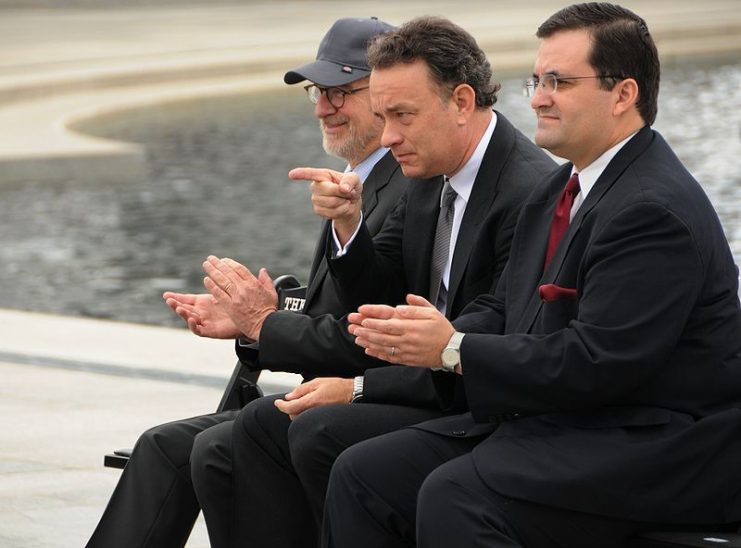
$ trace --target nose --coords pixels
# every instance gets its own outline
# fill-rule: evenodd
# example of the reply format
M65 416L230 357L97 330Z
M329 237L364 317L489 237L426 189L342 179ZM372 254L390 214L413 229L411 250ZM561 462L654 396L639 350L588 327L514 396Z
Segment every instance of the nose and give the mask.
M327 98L326 93L321 93L318 101L314 108L314 113L317 118L322 118L331 115L335 113L339 110L331 104Z
M386 148L390 148L403 142L403 138L402 134L398 131L386 120L381 137L381 146Z
M551 105L553 100L552 94L547 93L542 90L540 86L536 86L534 95L532 97L530 102L532 110L536 110L541 107Z

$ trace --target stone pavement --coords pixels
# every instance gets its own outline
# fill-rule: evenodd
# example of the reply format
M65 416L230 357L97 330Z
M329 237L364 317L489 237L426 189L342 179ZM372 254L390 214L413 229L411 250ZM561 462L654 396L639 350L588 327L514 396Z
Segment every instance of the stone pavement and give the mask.
M130 447L142 431L156 424L214 411L235 363L233 342L197 338L185 329L173 329L5 310L0 310L0 434L0 545L4 548L37 548L82 547L95 526L121 471L102 467L103 455L117 448ZM261 377L261 384L267 393L283 392L298 383L298 375L266 372ZM206 548L208 542L204 524L200 520L187 547Z
M138 144L107 141L75 132L76 123L113 111L123 112L142 104L163 104L210 95L259 92L281 86L283 71L313 58L319 40L336 17L376 15L395 24L420 14L446 15L471 31L489 54L496 74L528 73L538 44L533 35L537 24L565 3L552 0L473 0L463 3L433 0L390 3L374 1L342 2L165 2L110 5L114 2L75 2L76 8L10 8L24 3L0 0L0 179L0 184L21 184L30 180L57 181L72 177L84 178L115 177L122 182L141 175L143 149ZM181 330L0 310L0 529L0 546L11 548L83 547L120 473L102 467L102 455L112 449L131 445L141 431L154 424L214 410L235 361L231 342L203 340ZM741 46L741 4L736 0L680 1L676 0L622 1L643 15L654 33L665 64L703 55L738 57ZM268 374L263 383L268 392L282 391L296 382L295 376ZM188 547L199 548L209 546L202 522L197 525Z

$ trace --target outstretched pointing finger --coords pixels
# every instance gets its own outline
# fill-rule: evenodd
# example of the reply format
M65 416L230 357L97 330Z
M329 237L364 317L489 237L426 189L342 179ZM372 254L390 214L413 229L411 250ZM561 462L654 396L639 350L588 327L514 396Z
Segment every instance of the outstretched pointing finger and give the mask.
M290 170L288 175L290 179L294 180L315 181L330 181L339 184L342 178L343 173L325 168L298 167Z

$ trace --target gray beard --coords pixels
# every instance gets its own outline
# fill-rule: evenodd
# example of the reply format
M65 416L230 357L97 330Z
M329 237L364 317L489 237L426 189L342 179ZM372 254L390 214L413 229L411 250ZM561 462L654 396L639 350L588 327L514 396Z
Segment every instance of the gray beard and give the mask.
M380 132L368 131L362 135L358 135L355 126L350 126L347 138L342 141L330 141L325 134L322 126L323 146L326 153L344 160L352 165L356 165L365 158L368 146L370 142L377 138Z

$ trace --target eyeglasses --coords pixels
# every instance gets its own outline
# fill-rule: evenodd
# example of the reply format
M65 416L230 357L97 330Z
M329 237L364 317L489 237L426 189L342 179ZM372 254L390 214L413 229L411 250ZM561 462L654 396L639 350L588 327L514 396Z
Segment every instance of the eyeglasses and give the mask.
M523 84L523 94L527 97L532 98L538 89L547 94L553 94L557 91L559 82L584 79L607 78L614 78L623 79L619 76L609 76L611 75L602 76L561 77L548 72L541 77L536 77L525 80Z
M346 96L351 95L355 93L369 88L369 86L360 87L355 89L347 90L337 87L323 87L315 84L311 84L304 87L307 93L309 99L313 104L317 104L322 93L326 94L326 96L330 104L337 109L342 108L344 105Z

